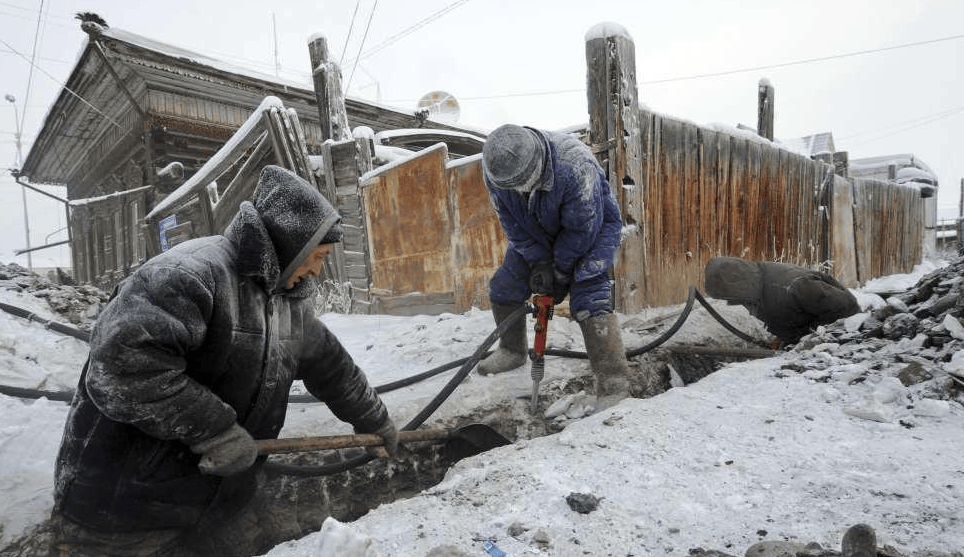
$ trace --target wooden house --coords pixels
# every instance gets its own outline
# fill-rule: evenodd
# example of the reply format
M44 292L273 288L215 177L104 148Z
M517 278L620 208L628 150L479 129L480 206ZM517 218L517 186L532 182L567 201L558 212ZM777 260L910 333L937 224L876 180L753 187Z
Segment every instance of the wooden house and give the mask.
M377 133L401 129L422 129L422 134L391 136L392 145L418 150L431 141L446 141L453 158L480 152L485 134L430 120L424 112L405 111L348 97L343 100L347 120L340 125L319 111L315 87L310 84L291 83L113 27L87 21L80 26L90 37L62 90L48 113L19 174L33 183L65 186L73 214L69 229L75 279L109 287L161 248L138 225L152 208L198 171L233 136L267 96L274 96L297 115L307 156L322 156L324 142L350 137L350 130L363 125ZM316 76L325 73L327 53L322 39L308 46Z

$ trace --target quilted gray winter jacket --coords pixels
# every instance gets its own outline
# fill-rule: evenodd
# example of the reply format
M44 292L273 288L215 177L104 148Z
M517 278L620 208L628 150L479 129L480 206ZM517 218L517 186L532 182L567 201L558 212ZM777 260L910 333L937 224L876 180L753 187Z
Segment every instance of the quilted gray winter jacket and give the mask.
M189 240L153 258L121 283L100 317L91 337L90 352L72 404L56 464L55 511L78 523L98 530L115 531L190 527L203 518L231 515L250 499L256 487L256 471L264 459L242 474L225 478L202 474L190 445L214 437L237 421L257 439L275 438L283 425L291 381L298 379L338 417L362 432L374 432L387 418L386 408L339 341L314 315L310 296L314 286L305 280L290 290L277 289L285 269L305 258L302 244L315 242L336 219L329 218L334 211L316 191L289 204L283 212L273 211L263 202L287 188L304 195L295 175L270 167L264 173L253 203L245 202L224 235Z

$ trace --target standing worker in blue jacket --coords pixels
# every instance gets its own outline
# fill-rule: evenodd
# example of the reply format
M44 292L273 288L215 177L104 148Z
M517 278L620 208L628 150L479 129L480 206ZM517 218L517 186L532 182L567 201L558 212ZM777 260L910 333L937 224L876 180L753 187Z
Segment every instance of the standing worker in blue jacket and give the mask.
M356 431L381 434L389 455L397 449L397 431L384 405L339 340L314 316L314 276L319 275L324 259L342 235L337 212L315 188L288 170L270 165L263 170L252 200L243 202L225 233L187 241L150 259L120 285L98 319L90 340L90 354L71 405L56 465L51 555L68 556L188 557L261 555L279 542L287 526L258 505L259 470L265 459L259 456L255 439L274 439L283 427L292 380L301 379L309 392L327 404L336 417L353 425Z
M618 323L613 307L608 272L619 244L622 225L619 211L604 172L589 149L574 136L508 124L493 130L484 144L482 162L484 179L508 240L504 261L489 283L489 295L496 324L502 322L536 293L551 295L557 304L570 294L570 312L580 325L594 376L598 410L612 405L629 395L629 371ZM526 319L519 319L502 334L498 349L478 365L478 372L485 375L505 372L524 365L527 353Z

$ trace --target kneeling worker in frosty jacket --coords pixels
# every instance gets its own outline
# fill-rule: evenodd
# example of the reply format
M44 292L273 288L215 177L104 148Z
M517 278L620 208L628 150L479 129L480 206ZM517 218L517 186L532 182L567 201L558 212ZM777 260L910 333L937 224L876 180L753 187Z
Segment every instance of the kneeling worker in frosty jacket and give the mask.
M749 313L763 322L767 329L784 343L795 343L818 326L858 313L861 309L855 297L849 290L828 274L789 264L765 261L753 262L731 257L714 257L709 260L705 268L705 282L707 294L714 298L727 300L730 305L743 305Z
M356 431L382 434L389 454L397 449L397 431L384 405L340 342L313 314L314 282L330 249L342 236L337 212L314 187L287 170L269 165L262 172L252 202L245 201L224 234L190 240L154 257L121 283L93 329L89 355L70 409L56 466L53 555L232 556L262 554L280 541L270 518L258 514L258 472L263 462L254 440L276 438L284 422L290 386L297 378L340 419L353 425Z
M488 136L483 148L483 177L509 243L503 263L489 282L489 295L496 323L502 323L534 293L551 294L557 304L570 294L570 312L580 325L594 376L598 410L629 396L628 364L612 302L608 272L619 244L622 225L619 210L603 171L588 147L571 135L508 124L499 127ZM526 361L527 339L524 319L520 319L505 331L495 352L478 365L480 374L500 373L522 366Z

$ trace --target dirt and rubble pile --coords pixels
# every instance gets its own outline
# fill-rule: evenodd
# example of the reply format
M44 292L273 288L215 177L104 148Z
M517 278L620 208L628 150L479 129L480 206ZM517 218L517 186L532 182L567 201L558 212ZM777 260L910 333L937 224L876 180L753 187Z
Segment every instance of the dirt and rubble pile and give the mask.
M59 270L50 272L47 277L43 277L15 263L0 265L0 289L24 292L46 300L52 310L66 321L83 330L90 331L100 311L109 298L109 293L90 285L76 285L69 275Z
M964 379L964 259L960 259L925 276L911 289L898 293L883 293L874 308L817 330L800 341L793 349L806 356L801 372L823 369L837 372L842 360L864 366L848 368L853 375L852 383L868 380L910 389L909 400L947 400L962 396Z

